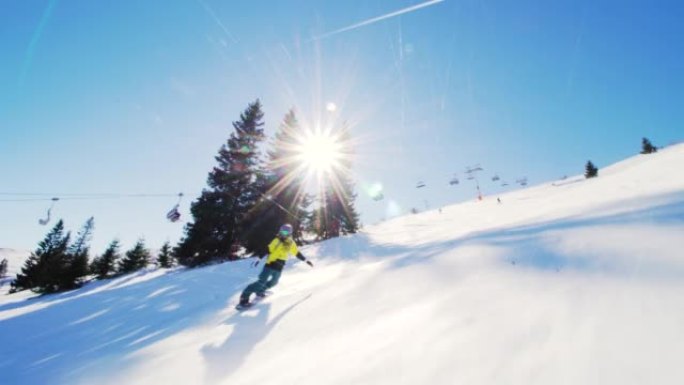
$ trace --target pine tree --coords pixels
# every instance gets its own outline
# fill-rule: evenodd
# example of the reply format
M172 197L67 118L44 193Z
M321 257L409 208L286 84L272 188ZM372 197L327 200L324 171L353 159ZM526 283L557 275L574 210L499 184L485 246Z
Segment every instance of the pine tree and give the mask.
M342 149L346 150L341 159L337 170L329 176L332 180L328 182L321 196L320 206L314 211L314 230L319 238L326 239L345 234L356 233L359 228L359 216L354 206L355 195L354 190L354 184L351 177L351 145L351 135L346 127L341 130L338 140Z
M592 178L598 176L598 170L591 161L588 161L585 167L585 174L584 174L586 178Z
M3 278L7 276L8 265L8 261L5 257L1 262L0 260L0 278Z
M293 235L296 241L301 241L301 231L309 215L308 209L311 199L303 190L303 180L304 176L299 168L299 143L304 134L292 109L285 117L276 133L272 148L268 153L268 161L265 169L258 173L253 186L260 191L262 198L254 208L249 213L244 222L245 238L244 245L247 252L262 256L268 252L267 247L281 225L285 223L290 223L294 229Z
M163 244L160 250L157 259L157 264L162 268L168 268L172 267L174 263L171 246L168 241Z
M60 290L60 286L63 281L63 276L68 265L67 247L69 243L70 233L64 234L64 225L62 220L59 220L53 228L46 236L44 240L39 243L39 247L29 257L22 268L22 272L18 274L16 278L11 284L11 292L29 289L39 292L44 292L48 293Z
M642 138L642 149L641 154L649 154L657 152L657 147L653 146L649 139L645 138Z
M109 245L103 254L95 258L91 264L90 269L91 273L96 275L98 279L104 279L115 273L118 262L121 257L119 253L119 249L120 245L118 240L114 239Z
M119 273L124 274L136 271L146 267L150 262L151 258L149 250L146 249L145 244L143 239L139 239L131 250L127 251L125 257L119 265Z
M233 123L234 131L215 157L218 164L209 174L207 182L208 186L191 206L191 211L194 221L186 224L184 237L173 251L180 263L189 266L195 266L216 260L231 258L234 246L243 240L242 223L245 216L255 205L260 198L260 192L253 185L259 165L259 155L257 146L264 138L261 105L258 99L240 115L240 120Z
M68 247L67 254L67 265L63 277L62 288L74 288L81 284L80 280L89 273L89 244L94 228L94 218L90 217L77 235L76 240Z

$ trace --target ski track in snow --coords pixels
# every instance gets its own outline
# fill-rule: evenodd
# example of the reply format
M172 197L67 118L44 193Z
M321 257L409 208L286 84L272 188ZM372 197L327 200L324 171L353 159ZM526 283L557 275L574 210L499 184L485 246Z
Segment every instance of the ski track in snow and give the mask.
M684 326L684 179L679 171L684 165L684 145L676 145L649 156L640 155L601 170L597 179L570 178L574 183L548 183L500 195L502 205L493 196L482 202L467 202L424 213L397 218L365 229L361 233L305 247L303 252L317 263L314 269L293 260L270 298L239 314L233 309L240 291L259 274L247 260L195 269L147 270L119 278L91 283L77 291L39 297L24 292L0 298L0 368L3 383L29 384L457 384L679 384L684 378Z

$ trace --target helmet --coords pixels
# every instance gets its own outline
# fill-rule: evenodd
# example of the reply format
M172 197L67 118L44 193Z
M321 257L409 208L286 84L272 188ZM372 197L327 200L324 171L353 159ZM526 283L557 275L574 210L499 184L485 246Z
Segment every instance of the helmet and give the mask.
M280 228L278 234L279 236L283 237L287 237L291 235L293 230L293 229L292 225L288 224L283 224Z

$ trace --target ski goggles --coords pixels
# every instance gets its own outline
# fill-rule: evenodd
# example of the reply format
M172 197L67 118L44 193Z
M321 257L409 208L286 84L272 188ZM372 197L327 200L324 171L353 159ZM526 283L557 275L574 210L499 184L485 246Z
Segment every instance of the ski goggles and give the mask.
M279 235L283 237L287 237L290 236L291 232L288 230L280 230L279 233Z

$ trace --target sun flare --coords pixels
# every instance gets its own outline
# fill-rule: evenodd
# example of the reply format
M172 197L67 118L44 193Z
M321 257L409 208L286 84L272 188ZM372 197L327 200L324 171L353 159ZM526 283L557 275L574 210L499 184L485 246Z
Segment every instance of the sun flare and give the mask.
M342 145L336 137L328 134L320 133L315 133L303 139L299 150L300 154L299 157L305 168L312 172L319 173L327 173L333 171L338 165L339 160L343 157L342 150Z

